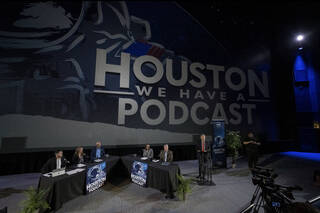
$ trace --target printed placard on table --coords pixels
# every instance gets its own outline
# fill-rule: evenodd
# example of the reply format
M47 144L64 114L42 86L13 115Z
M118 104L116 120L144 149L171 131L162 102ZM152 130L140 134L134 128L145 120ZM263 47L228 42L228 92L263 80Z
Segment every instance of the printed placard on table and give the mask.
M147 163L143 163L138 161L134 161L132 165L131 176L132 182L136 183L137 184L142 186L146 186L147 179L148 165Z
M104 185L104 184L106 180L106 162L103 162L101 163L88 168L87 172L86 181L86 192L89 193L96 190L97 189Z

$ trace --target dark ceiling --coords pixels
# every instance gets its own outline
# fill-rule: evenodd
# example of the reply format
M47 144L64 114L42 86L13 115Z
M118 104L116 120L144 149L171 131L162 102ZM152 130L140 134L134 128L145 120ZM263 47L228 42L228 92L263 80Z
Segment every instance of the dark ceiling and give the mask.
M295 111L295 104L293 82L293 64L299 46L303 46L303 52L311 53L312 57L316 59L320 57L319 33L320 21L320 1L245 1L178 1L177 3L188 12L206 28L225 48L227 53L232 57L234 64L242 66L242 64L250 66L261 63L261 61L253 61L257 56L262 55L269 59L271 68L270 75L270 82L272 82L273 94L278 119L280 138L283 139L294 138L295 134L293 130L296 124ZM301 45L295 39L298 33L302 33L306 36ZM313 60L315 69L320 70L320 65L317 60Z
M216 39L222 43L225 48L231 52L239 50L255 44L266 45L283 45L284 48L289 48L295 45L294 38L297 33L305 33L307 43L312 43L313 48L318 36L318 30L320 22L320 1L231 1L178 1L177 3L187 11L205 27Z

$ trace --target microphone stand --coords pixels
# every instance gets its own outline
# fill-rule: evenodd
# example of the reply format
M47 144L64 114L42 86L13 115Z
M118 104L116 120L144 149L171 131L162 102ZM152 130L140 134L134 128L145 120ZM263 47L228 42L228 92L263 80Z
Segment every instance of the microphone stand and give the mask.
M63 160L66 166L66 169L69 168L70 164L71 165L70 161L69 161L65 158L63 158Z
M213 170L212 164L211 149L207 149L209 150L205 150L204 152L200 151L200 169L201 173L199 183L199 185L208 185L212 186L215 185L215 184L212 177L213 173L212 168Z

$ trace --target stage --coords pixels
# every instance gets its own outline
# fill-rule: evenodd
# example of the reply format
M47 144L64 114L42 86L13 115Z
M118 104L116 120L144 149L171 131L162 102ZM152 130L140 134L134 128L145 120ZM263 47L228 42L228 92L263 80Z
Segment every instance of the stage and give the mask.
M149 212L156 213L169 212L173 213L200 212L205 213L214 212L225 213L239 212L242 207L244 207L251 197L255 188L251 182L250 175L245 158L238 159L237 168L233 169L219 169L214 172L214 181L217 186L199 186L194 182L192 185L192 193L188 195L187 200L184 202L177 199L167 200L163 194L157 190L150 188L144 188L132 183L129 179L123 178L114 178L104 186L91 194L78 197L64 204L62 208L56 212L61 213L65 212L72 213L103 213L107 212L114 213L132 213ZM314 170L319 168L319 161L316 159L305 159L299 156L277 154L263 156L260 161L262 165L274 168L279 175L275 182L287 185L300 185L304 190L295 194L297 201L304 201L313 197L319 195L320 188L313 185L312 179ZM8 213L16 213L20 212L19 204L24 198L23 190L31 186L37 187L39 177L39 173L28 173L28 174L0 176L0 209L4 206L8 206ZM197 161L181 161L176 163L178 163L185 178L189 178L196 179L198 169Z

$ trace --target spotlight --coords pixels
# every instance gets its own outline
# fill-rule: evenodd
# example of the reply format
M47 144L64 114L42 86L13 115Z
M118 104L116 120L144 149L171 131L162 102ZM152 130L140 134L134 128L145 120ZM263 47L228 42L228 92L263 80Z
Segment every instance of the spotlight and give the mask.
M298 50L303 50L303 47L299 47Z
M302 35L298 35L296 38L297 41L302 41L304 38L304 36Z

